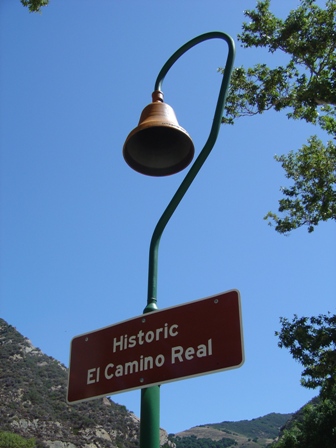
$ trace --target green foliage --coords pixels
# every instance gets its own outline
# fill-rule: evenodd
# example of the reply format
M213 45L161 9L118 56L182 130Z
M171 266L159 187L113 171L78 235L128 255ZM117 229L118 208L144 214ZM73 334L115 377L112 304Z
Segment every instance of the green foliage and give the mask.
M28 7L30 12L40 12L41 8L44 6L48 5L49 1L50 0L21 0L22 5L26 7Z
M35 443L34 439L26 439L16 434L8 432L0 431L0 448L35 448Z
M316 123L318 116L317 108L321 105L336 105L336 79L334 74L336 67L335 44L335 22L336 4L334 0L327 0L325 9L316 5L314 0L301 0L299 8L291 11L286 19L282 20L274 16L270 11L270 0L258 1L256 10L244 11L250 22L243 24L243 33L238 37L244 48L258 47L265 48L271 53L282 51L290 58L286 65L271 69L265 64L257 64L253 67L248 69L240 68L236 69L231 82L230 94L226 108L226 116L224 122L242 115L253 115L273 108L277 111L287 108L292 108L288 114L290 118L304 119L309 122Z
M321 387L320 396L304 407L303 412L298 415L285 429L281 438L273 447L280 448L297 448L301 447L310 448L331 448L336 446L336 315L327 314L314 317L299 317L295 315L292 322L284 318L279 319L283 327L276 334L279 338L278 346L288 348L294 359L298 360L304 367L301 382L304 387L311 388Z
M262 438L273 439L279 435L279 430L288 420L291 416L291 414L282 414L272 413L261 417L250 420L244 420L236 422L224 422L212 425L206 425L227 433L231 432L232 433L240 434L252 439L257 437L258 438Z
M239 117L261 114L268 110L282 111L286 110L288 118L302 120L319 126L331 136L336 137L336 56L335 52L336 30L335 18L336 14L336 0L326 0L324 8L317 5L314 0L301 0L297 9L290 11L286 19L279 19L270 10L271 0L258 1L255 10L244 11L250 22L243 24L243 31L239 38L244 48L266 48L269 53L282 52L287 56L287 64L272 68L263 62L249 68L240 67L235 69L232 76L228 97L224 112L223 123L232 124ZM320 220L336 219L335 162L335 144L331 141L325 146L313 136L308 141L308 145L302 147L298 153L292 152L287 156L276 157L286 170L286 176L294 181L294 187L282 190L286 198L280 201L279 211L285 214L285 219L280 219L271 211L266 217L273 219L276 223L275 229L282 234L307 224L309 233ZM331 153L333 159L325 174L319 174L317 180L309 179L302 186L302 178L309 175L309 169L302 169L298 180L296 171L290 168L301 164L301 159L309 157L309 153L317 155L319 151L324 152L327 158ZM315 156L310 158L309 164L317 171L321 170L320 158ZM322 209L314 203L320 201L322 195ZM311 191L316 185L318 189L316 194ZM326 187L326 193L321 192Z
M303 145L301 149L296 152L290 151L288 155L276 156L275 159L280 162L286 173L286 177L294 180L294 185L286 188L282 187L282 192L286 197L279 201L279 212L286 212L285 218L280 218L275 214L269 211L264 219L271 219L275 224L275 229L280 233L286 233L303 225L308 225L308 232L312 232L314 228L321 221L336 220L336 193L335 189L336 181L336 147L332 142L328 142L326 146L315 136L308 141L308 145Z
M191 436L182 438L177 436L173 440L176 445L176 448L226 448L236 446L237 442L235 440L228 438L224 438L220 440L216 441L209 438L198 438L193 435Z
M327 398L331 392L336 390L336 315L332 315L328 314L315 317L299 317L295 315L292 322L285 318L279 318L282 326L280 332L275 332L279 339L278 344L280 348L284 347L289 349L292 356L302 364L304 368L301 381L303 386L309 388L322 387L322 396Z
M303 419L294 421L294 422L290 428L285 430L279 441L271 446L275 448L321 448L334 448L336 445L336 405L335 394L334 397L330 399L323 399L315 405L311 404L306 405L303 411Z
M176 444L176 448L219 448L227 446L244 446L248 447L257 446L266 446L270 440L274 440L279 436L280 428L286 424L292 416L292 414L282 414L272 413L261 417L250 420L244 420L235 422L229 421L224 421L220 423L201 425L186 431L182 436L169 434L168 438L169 442ZM222 437L219 432L223 433Z

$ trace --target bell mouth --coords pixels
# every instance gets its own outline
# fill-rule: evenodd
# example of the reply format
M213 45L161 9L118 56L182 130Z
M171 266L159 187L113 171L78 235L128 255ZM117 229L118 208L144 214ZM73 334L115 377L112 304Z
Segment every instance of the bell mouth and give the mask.
M194 145L191 138L185 129L179 126L174 110L168 104L163 102L163 94L159 90L152 93L153 102L145 107L141 114L138 126L128 135L123 148L123 156L128 165L136 171L142 174L153 176L165 176L178 173L189 165L193 158L194 154Z
M188 166L192 160L194 155L194 146L189 135L182 127L170 124L140 126L130 133L124 145L123 154L125 160L131 168L142 174L153 176L166 176L180 172Z

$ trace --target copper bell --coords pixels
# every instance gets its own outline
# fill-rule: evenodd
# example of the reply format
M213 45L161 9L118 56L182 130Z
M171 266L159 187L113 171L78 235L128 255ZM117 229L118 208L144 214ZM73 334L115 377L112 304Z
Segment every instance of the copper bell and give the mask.
M145 107L141 115L138 126L128 135L123 148L123 156L128 165L136 171L143 174L153 176L165 176L177 173L187 167L192 160L194 155L194 145L188 133L179 125L175 114L172 108L167 104L163 102L163 93L159 91L155 91L152 95L153 102Z

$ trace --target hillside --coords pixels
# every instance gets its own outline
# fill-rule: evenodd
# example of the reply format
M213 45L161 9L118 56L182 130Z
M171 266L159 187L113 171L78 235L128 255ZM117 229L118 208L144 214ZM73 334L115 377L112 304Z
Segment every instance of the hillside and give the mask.
M135 448L139 446L139 419L123 406L115 403L109 398L99 399L70 406L66 404L67 371L66 367L53 358L44 354L12 326L0 318L0 431L15 433L28 439L34 437L36 448ZM223 448L233 446L240 448L257 448L271 443L279 434L279 430L289 419L291 415L269 414L269 415L248 421L216 423L199 426L168 437L165 431L161 429L161 446L175 448Z
M124 407L107 398L85 402L72 406L66 405L67 369L55 359L44 354L12 326L0 318L0 430L15 433L27 438L35 438L37 447L56 448L133 448L138 447L139 425L139 419ZM166 433L162 431L162 444L167 441Z
M169 437L172 442L176 443L176 448L217 448L232 447L251 448L264 447L272 443L279 435L280 429L290 418L292 414L280 414L273 413L251 420L244 420L236 422L225 422L198 426Z

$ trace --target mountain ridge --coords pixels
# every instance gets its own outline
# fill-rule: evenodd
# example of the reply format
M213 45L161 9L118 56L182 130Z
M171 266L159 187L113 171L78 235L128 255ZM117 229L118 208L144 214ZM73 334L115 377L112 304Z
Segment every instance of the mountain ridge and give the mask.
M196 437L196 439L204 441L210 439L217 442L221 442L221 446L231 446L249 448L263 447L271 445L277 438L283 425L291 418L292 414L287 414L272 413L251 420L229 421L224 421L220 423L212 423L203 425L199 425L184 431L178 433L174 435L169 435L170 440L176 444L177 448L183 447L187 445L185 441L180 439L188 438L192 439ZM201 447L203 443L198 443ZM195 442L192 446L196 446ZM210 445L204 442L208 446Z
M135 448L139 446L139 419L124 406L113 402L110 398L102 398L72 405L66 403L67 374L68 370L62 363L45 354L26 337L22 335L11 325L0 317L0 397L2 405L0 409L0 430L14 433L27 438L35 438L36 448ZM263 446L272 441L279 432L280 428L292 414L272 414L249 421L229 422L202 425L169 436L165 430L161 429L160 445L165 448L183 448L189 441L194 442L194 448L198 447L197 442L204 439L215 441L222 441L220 447L231 446L251 448Z
M40 349L34 347L30 340L22 335L12 326L0 318L0 362L1 366L0 377L0 395L2 404L0 411L1 430L15 433L27 438L34 437L38 447L57 448L112 448L117 446L121 448L134 448L138 446L139 432L139 419L122 405L118 405L108 398L99 399L70 406L66 402L67 368L55 359L42 353Z

